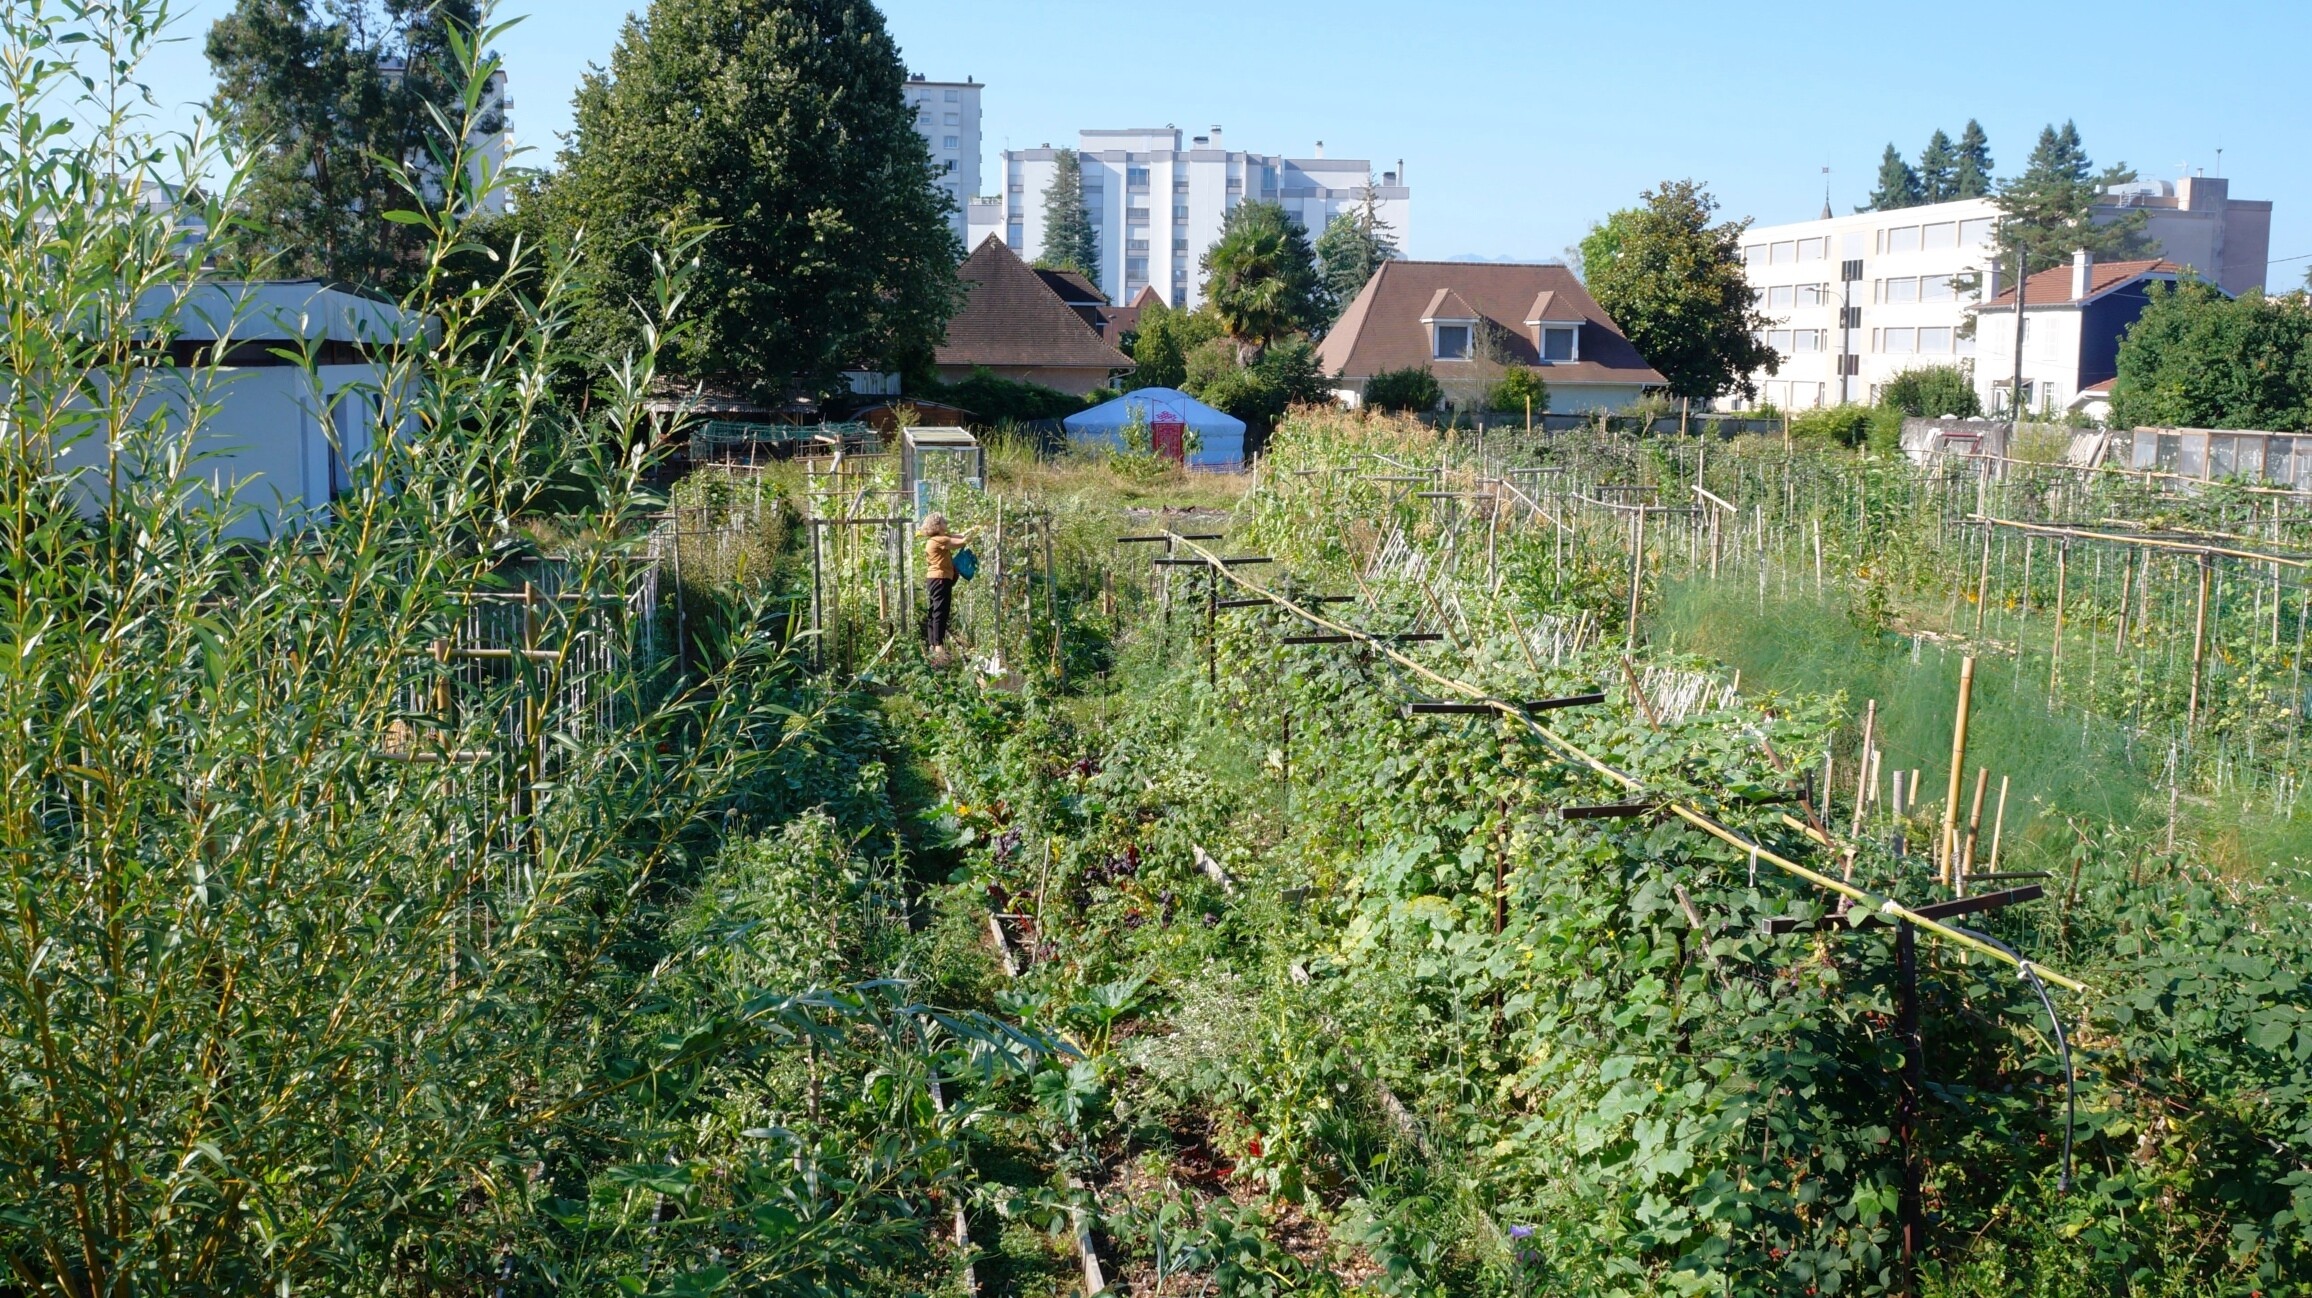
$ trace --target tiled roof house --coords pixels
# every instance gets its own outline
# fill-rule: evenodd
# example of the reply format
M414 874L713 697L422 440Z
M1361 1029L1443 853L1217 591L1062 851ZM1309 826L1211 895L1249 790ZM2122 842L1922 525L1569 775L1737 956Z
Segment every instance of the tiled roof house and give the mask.
M2024 311L2027 332L2023 350L2023 406L2030 411L2057 414L2072 410L2098 417L2106 415L2121 341L2149 304L2149 285L2174 282L2192 272L2171 262L2154 259L2099 262L2082 250L2068 263L2032 274L2025 282ZM1977 315L1975 379L1978 396L1987 411L2007 409L2014 380L2016 294L2012 286L1971 310Z
M1006 379L1036 383L1080 395L1109 385L1115 376L1133 369L1133 362L1099 336L1094 326L1045 275L1029 267L1000 239L992 236L980 243L958 270L967 293L934 357L940 380L955 383L981 366ZM1092 289L1077 277L1066 276L1059 282L1074 294Z
M1320 345L1317 359L1341 398L1353 406L1361 400L1365 381L1384 371L1427 366L1449 393L1494 382L1508 366L1535 367L1549 387L1551 411L1617 410L1664 383L1565 265L1396 260L1382 263Z

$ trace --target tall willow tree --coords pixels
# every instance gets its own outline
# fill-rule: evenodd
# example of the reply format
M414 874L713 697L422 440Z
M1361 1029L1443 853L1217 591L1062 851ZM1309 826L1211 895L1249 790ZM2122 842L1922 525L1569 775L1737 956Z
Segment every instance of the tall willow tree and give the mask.
M882 989L759 988L721 965L685 979L687 949L664 951L668 904L697 885L721 833L759 823L794 788L821 798L825 701L750 634L678 669L660 654L636 589L647 456L564 460L556 491L526 469L532 444L636 445L659 345L679 336L692 230L676 225L630 305L637 344L596 387L594 438L568 438L542 400L548 368L567 346L585 250L509 245L495 279L450 273L479 193L453 149L448 203L412 212L406 327L372 354L379 439L327 506L256 540L223 540L243 511L205 458L223 402L257 398L213 346L177 346L177 300L228 295L184 248L179 216L225 230L265 182L155 131L143 65L163 31L164 0L100 6L0 5L0 306L0 534L0 1043L0 1289L36 1295L578 1293L876 1291L865 1274L923 1247L915 1197L951 1177L962 1109L930 1105L925 1071L958 1030ZM829 1094L793 1134L758 1134L761 1089L807 1062ZM337 395L308 355L263 372L311 410ZM466 105L494 66L453 30ZM477 643L476 625L511 612L519 630ZM559 594L507 603L534 576ZM857 1100L870 1058L881 1089Z
M575 131L543 200L550 225L603 241L608 262L588 293L583 328L595 353L613 356L634 342L628 304L644 296L654 271L652 250L669 220L706 225L689 283L692 326L667 360L683 376L725 378L769 396L836 391L842 371L861 367L905 370L927 365L957 301L961 249L950 227L950 206L903 95L905 67L877 9L867 0L655 0L643 16L628 18L606 69L588 75L575 96Z

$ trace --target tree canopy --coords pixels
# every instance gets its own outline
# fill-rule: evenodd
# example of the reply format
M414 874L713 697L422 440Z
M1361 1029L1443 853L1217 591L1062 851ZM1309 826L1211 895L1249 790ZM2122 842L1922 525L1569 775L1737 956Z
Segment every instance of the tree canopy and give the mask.
M1585 269L1592 294L1656 371L1664 376L1671 395L1703 401L1731 391L1755 396L1754 371L1775 372L1779 357L1758 336L1769 321L1757 308L1741 258L1740 241L1749 224L1748 219L1712 224L1718 203L1703 185L1691 180L1668 181L1642 195L1643 205L1615 217L1626 217L1611 254L1600 264L1589 264L1585 239Z
M1949 136L1938 127L1921 153L1916 172L1921 201L1928 203L1944 202L1958 197L1956 185L1957 151Z
M1334 216L1314 244L1320 270L1327 328L1337 319L1382 264L1400 255L1389 226L1379 215L1377 197L1369 180L1358 205Z
M1191 311L1154 303L1142 309L1130 351L1136 366L1123 380L1124 391L1150 387L1183 388L1187 380L1187 358L1200 347L1226 333L1218 317L1208 306Z
M1329 320L1316 258L1306 228L1279 203L1243 202L1227 214L1219 240L1203 255L1204 295L1238 347L1240 357L1247 365L1274 340L1294 332L1318 333Z
M1991 193L1994 165L1986 134L1977 121L1970 118L1957 145L1952 197L1957 199L1984 197Z
M1096 287L1100 286L1098 239L1085 204L1080 155L1070 148L1056 151L1054 176L1043 192L1044 233L1042 250L1036 264L1047 269L1070 270L1082 275Z
M2112 423L2123 428L2145 425L2295 431L2312 430L2312 302L2303 291L2274 297L2252 292L2233 300L2205 281L2187 280L2173 286L2152 284L2149 304L2121 342L2112 401Z
M860 367L923 371L957 300L958 245L930 156L903 96L905 65L870 0L654 0L645 16L628 18L606 69L589 73L576 95L575 129L538 215L565 238L576 231L607 245L605 268L590 289L584 336L599 353L616 356L630 345L628 302L644 299L663 230L676 219L712 227L696 247L688 314L693 323L668 368L687 376L723 376L769 396L836 391L842 370Z
M400 295L417 263L426 237L420 226L378 219L380 214L440 201L440 193L413 193L395 173L396 163L412 165L422 182L430 154L448 155L456 141L445 138L433 114L478 133L495 132L503 124L490 114L465 123L461 100L466 78L450 46L452 31L474 32L481 16L474 0L240 0L209 29L204 50L217 80L211 110L229 144L257 151L247 195L250 221L244 230L223 232L219 250L227 260L269 259L263 273L327 279Z
M1892 142L1886 144L1879 172L1877 186L1866 202L1865 211L1887 211L1913 206L1924 201L1924 189L1920 177L1903 158Z
M2018 247L2024 254L2027 273L2066 263L2076 250L2085 249L2100 259L2140 255L2146 248L2144 213L2132 210L2114 220L2097 222L2093 210L2105 186L2135 179L2135 172L2121 163L2098 171L2085 152L2075 125L2068 121L2060 128L2045 126L2023 172L2000 183L1993 201L2005 215L2000 232L2002 260L2011 266Z
M1593 222L1589 232L1572 251L1575 271L1587 283L1596 270L1609 264L1615 260L1637 214L1634 209L1622 209L1609 214L1603 222Z

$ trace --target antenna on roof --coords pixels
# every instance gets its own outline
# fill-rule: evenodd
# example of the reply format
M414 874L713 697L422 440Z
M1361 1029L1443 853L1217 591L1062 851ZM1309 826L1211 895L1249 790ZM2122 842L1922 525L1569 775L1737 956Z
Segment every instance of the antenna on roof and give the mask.
M1821 169L1824 179L1825 192L1821 219L1831 219L1833 215L1829 177L1831 172L1831 166L1824 165Z

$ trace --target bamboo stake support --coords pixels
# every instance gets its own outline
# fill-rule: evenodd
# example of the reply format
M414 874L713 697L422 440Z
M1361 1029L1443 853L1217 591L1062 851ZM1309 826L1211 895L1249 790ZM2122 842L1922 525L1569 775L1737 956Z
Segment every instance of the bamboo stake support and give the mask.
M1998 870L2004 815L2009 787L2009 777L2003 774L1998 796L1989 861L1989 871L1995 874Z
M1952 881L1958 846L1957 826L1976 659L1971 654L1963 659L1957 701L1951 759L1951 770L1938 850L1942 861L1942 881L1948 886Z
M2058 541L2058 579L2055 608L2054 632L2051 647L2050 679L2049 686L2051 694L2059 693L2067 592L2069 537Z
M1188 550L1204 558L1217 574L1252 594L1264 596L1284 610L1312 624L1349 637L1443 691L1486 704L1545 743L1567 761L1583 767L1631 792L1644 793L1642 782L1602 760L1527 714L1518 702L1491 697L1478 687L1445 675L1392 647L1386 639L1339 624L1266 588L1220 563L1219 556L1187 542ZM1864 904L1888 920L1907 920L1945 941L2012 968L2027 963L2046 982L2083 995L2090 989L2078 980L2017 957L1902 904L1804 866L1734 832L1690 804L1671 801L1658 810L1761 861L1814 886Z
M2195 727L2200 704L2202 670L2205 652L2207 615L2212 576L2212 565L2208 554L2201 553L2198 562L2197 608L2195 618L2189 697L2187 711L2187 734Z
M1866 715L1862 733L1857 776L1857 793L1855 798L1850 837L1860 838L1866 802L1870 796L1874 779L1873 766L1876 702L1873 698L1866 704Z
M1641 507L1636 511L1633 524L1634 534L1632 550L1631 580L1625 653L1634 652L1641 608L1644 567L1643 559L1644 551L1646 510Z
M1964 897L1967 877L1973 870L1975 860L1988 775L1987 767L1978 767L1963 851L1954 884L1954 895Z

